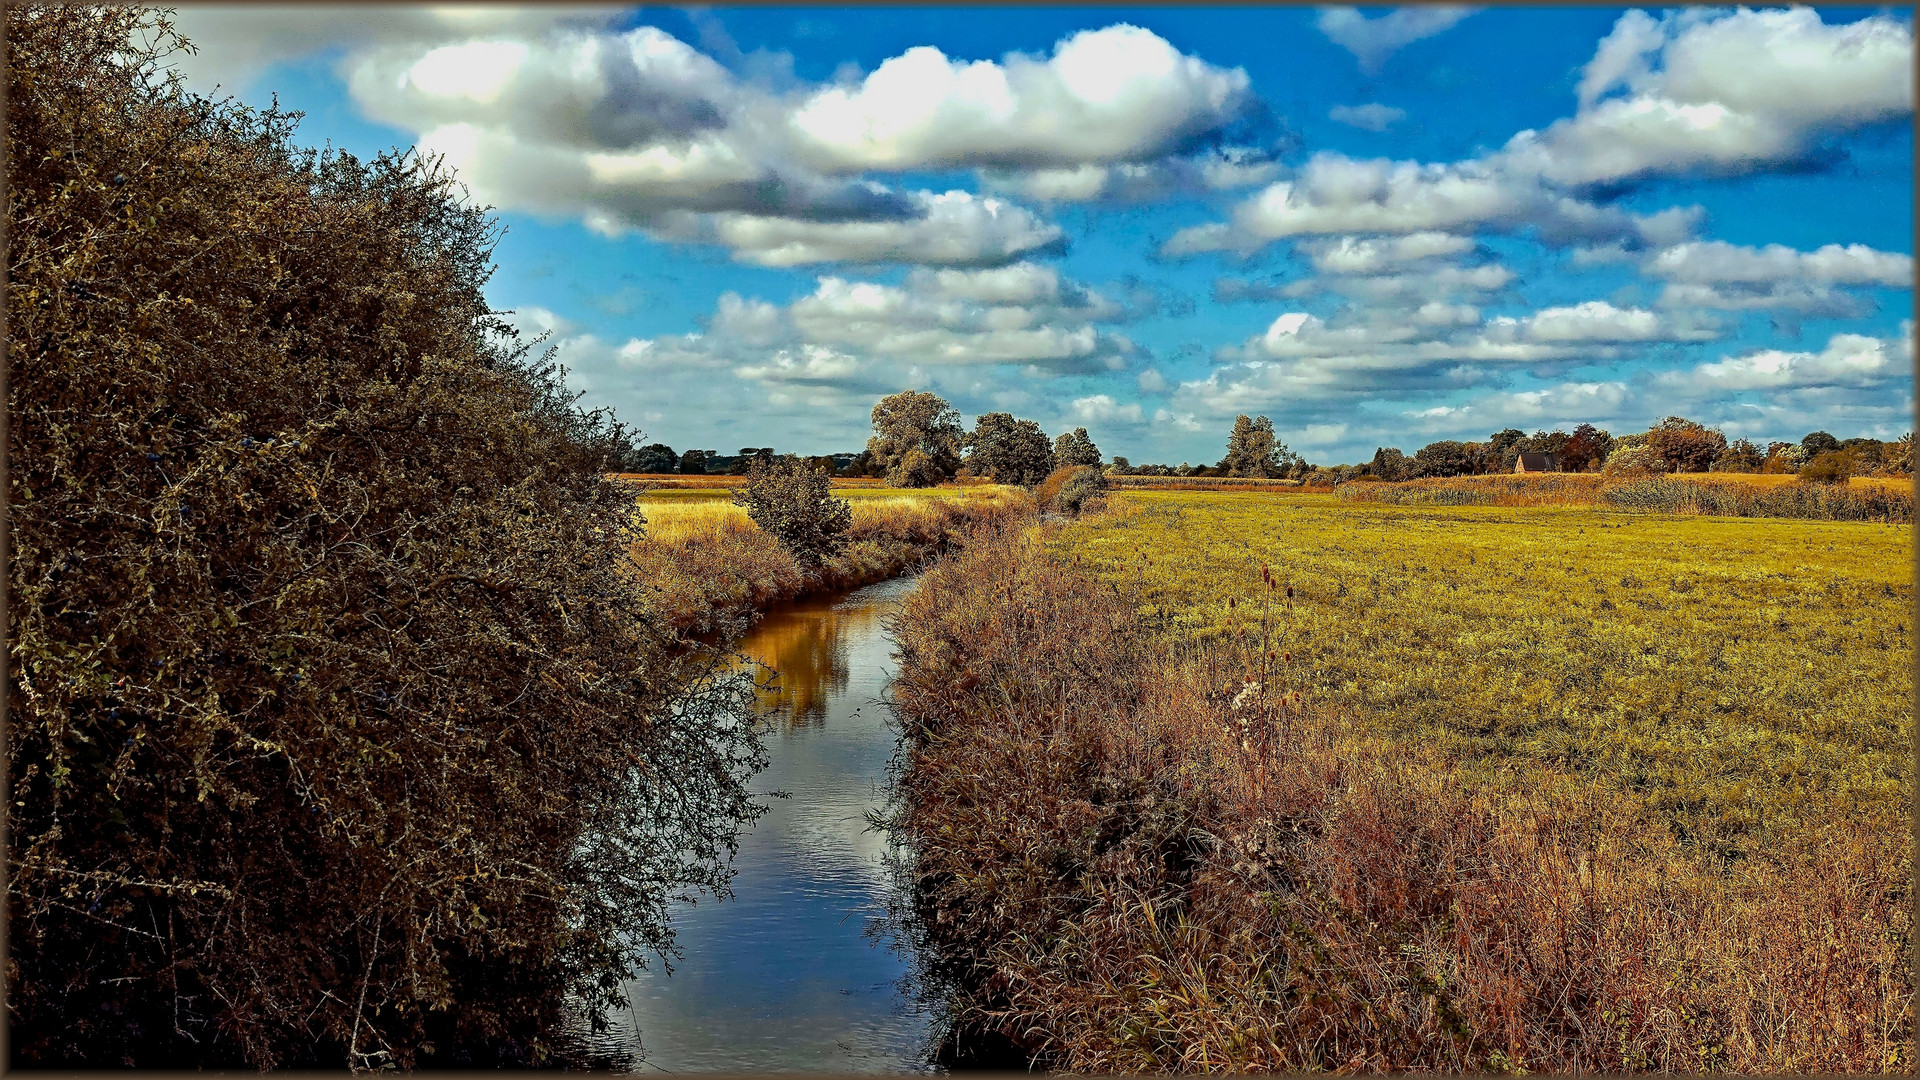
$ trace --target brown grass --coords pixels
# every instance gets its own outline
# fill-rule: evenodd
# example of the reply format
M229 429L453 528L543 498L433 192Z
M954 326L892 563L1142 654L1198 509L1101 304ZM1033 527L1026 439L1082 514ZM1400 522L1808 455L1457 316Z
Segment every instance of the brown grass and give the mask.
M644 538L632 545L631 554L641 578L657 591L655 606L667 624L698 633L719 632L749 613L809 593L849 588L899 575L958 543L976 525L1018 517L1029 509L1029 500L1017 489L975 486L906 493L878 487L845 492L854 510L847 548L816 570L808 571L772 537L753 524L746 511L716 493L709 498L696 491L673 491L664 499L643 494L636 504L645 517Z
M897 825L917 851L918 904L939 966L967 990L963 1026L1010 1036L1047 1065L1077 1072L1221 1070L1893 1072L1911 1069L1910 846L1899 807L1834 805L1728 861L1725 848L1630 789L1542 765L1490 775L1445 747L1389 739L1299 690L1312 682L1253 634L1173 648L1121 587L1047 559L1038 540L1000 537L933 568L903 609L896 699L912 742Z
M1134 476L1109 474L1107 480L1114 488L1122 490L1242 491L1261 491L1290 492L1331 490L1323 487L1309 487L1296 480L1231 477Z

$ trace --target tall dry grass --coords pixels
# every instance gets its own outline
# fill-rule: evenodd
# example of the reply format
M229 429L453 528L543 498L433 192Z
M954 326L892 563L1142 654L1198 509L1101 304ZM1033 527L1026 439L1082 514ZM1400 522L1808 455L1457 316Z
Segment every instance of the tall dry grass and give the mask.
M915 847L918 907L937 971L964 989L962 1027L1011 1038L1043 1064L1080 1073L1218 1070L1891 1072L1911 1070L1912 998L1908 981L1910 848L1902 814L1839 802L1729 859L1726 845L1629 788L1543 767L1490 773L1441 746L1389 739L1312 697L1291 655L1262 640L1273 621L1243 608L1239 631L1213 643L1172 647L1122 586L1047 559L1039 541L1002 535L930 570L897 621L902 664L894 692L910 740L895 825Z
M1017 489L981 486L901 494L873 491L847 491L853 512L847 547L810 572L768 534L753 524L745 509L721 498L650 501L643 496L636 505L645 519L643 535L630 552L640 576L655 590L655 607L669 625L696 633L721 632L755 611L808 593L856 587L902 574L958 544L976 526L1013 519L1030 511L1030 501Z
M1914 494L1911 484L1902 486L1867 477L1864 483L1837 485L1807 484L1789 476L1774 484L1772 477L1750 477L1707 473L1624 479L1592 474L1510 474L1422 479L1405 482L1343 485L1338 493L1347 500L1395 505L1485 506L1515 507L1561 505L1718 516L1787 518L1821 520L1912 522Z

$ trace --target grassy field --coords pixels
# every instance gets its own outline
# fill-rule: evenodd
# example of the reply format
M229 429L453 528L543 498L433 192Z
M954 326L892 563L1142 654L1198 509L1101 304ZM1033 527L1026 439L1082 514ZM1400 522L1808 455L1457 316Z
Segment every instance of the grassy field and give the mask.
M849 501L853 515L846 549L815 570L804 569L778 542L753 523L745 508L731 504L731 488L682 486L643 490L636 495L636 507L644 517L643 537L630 551L639 572L656 590L656 605L670 625L703 633L719 630L770 605L811 592L854 587L901 574L957 542L974 525L1023 513L1028 501L1019 489L988 485L906 490L864 485L845 488L836 483L834 494Z
M1069 1071L1284 1070L1899 1072L1911 1068L1911 525L1611 513L1576 507L1392 506L1309 494L1118 493L1111 512L967 555L929 575L904 612L898 699L914 741L898 823L920 857L923 915L972 1004L964 1018Z
M1287 684L1405 738L1443 739L1500 766L1536 761L1618 782L1681 814L1739 832L1782 816L1795 821L1810 798L1836 798L1904 814L1912 748L1911 526L1641 515L1566 508L1368 506L1326 498L1144 493L1124 497L1132 512L1089 521L1059 535L1058 544L1110 580L1139 583L1142 600L1184 638L1257 631L1264 605L1277 646L1293 655ZM1261 581L1261 565L1270 564L1295 596L1276 603Z

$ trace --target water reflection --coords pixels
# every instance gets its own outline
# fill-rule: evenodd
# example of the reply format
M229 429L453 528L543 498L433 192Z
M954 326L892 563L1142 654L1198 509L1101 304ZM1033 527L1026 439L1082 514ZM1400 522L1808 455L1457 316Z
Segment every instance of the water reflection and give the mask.
M866 827L865 813L883 806L895 733L879 700L892 667L882 619L912 584L904 579L863 589L837 602L805 604L767 616L740 646L744 654L776 669L775 688L762 692L760 706L772 722L769 768L755 782L756 790L790 794L766 800L770 811L741 837L732 900L683 904L673 915L683 955L669 976L656 965L626 986L634 1009L620 1021L621 1039L639 1049L640 1070L754 1072L800 1070L847 1072L928 1071L933 1011L902 991L910 963L868 935L869 925L885 917L895 881L884 836Z
M766 615L740 649L744 654L776 672L775 686L761 690L757 700L762 715L790 726L823 726L831 703L846 694L849 684L849 641L870 641L880 630L883 604L862 593L833 604L804 604Z

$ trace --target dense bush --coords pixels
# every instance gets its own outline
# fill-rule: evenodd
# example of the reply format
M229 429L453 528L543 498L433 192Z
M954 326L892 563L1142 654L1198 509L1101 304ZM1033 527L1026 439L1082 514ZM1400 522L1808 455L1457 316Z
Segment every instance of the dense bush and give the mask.
M804 566L815 567L844 547L852 517L848 501L831 496L828 473L790 456L775 461L755 460L747 483L733 491L732 503L746 508L753 522L775 538Z
M591 1012L614 1004L629 962L668 943L667 896L684 888L724 889L731 829L754 815L744 781L764 760L758 734L739 720L743 689L657 631L626 556L637 515L602 471L631 447L605 417L577 411L552 365L529 360L483 300L494 226L432 163L402 154L367 161L295 150L290 116L190 96L155 66L176 43L163 20L131 8L9 7L8 94L10 577L8 1003L14 1064L268 1067L536 1063L550 1057L567 993Z
M1038 504L1043 508L1075 515L1093 507L1102 498L1109 485L1103 471L1096 466L1078 465L1058 468L1041 483L1035 493Z
M1798 478L1803 481L1824 484L1845 484L1856 473L1856 464L1852 454L1845 451L1828 451L1819 454L1798 470Z

